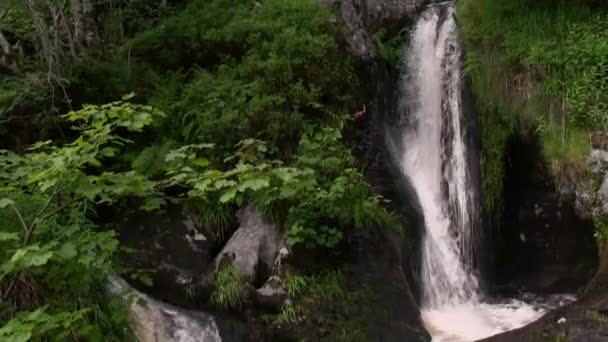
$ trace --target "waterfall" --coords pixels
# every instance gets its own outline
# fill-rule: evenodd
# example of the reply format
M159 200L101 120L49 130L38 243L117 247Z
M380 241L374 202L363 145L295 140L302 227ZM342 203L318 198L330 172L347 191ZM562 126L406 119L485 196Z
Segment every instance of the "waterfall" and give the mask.
M488 299L482 296L475 267L476 251L480 243L479 188L472 175L472 160L469 156L468 135L462 97L464 84L461 65L462 51L458 36L454 5L450 1L431 6L422 13L411 33L409 44L405 49L401 82L399 110L407 120L402 130L401 153L397 158L404 174L410 181L424 218L425 231L422 241L422 315L427 327L437 341L471 341L520 327L540 317L546 309L571 301L572 297L557 297L541 304L514 299Z
M427 230L423 240L422 259L422 278L424 286L423 304L429 308L477 300L479 289L478 282L472 267L473 250L476 243L474 228L478 227L477 193L476 184L471 183L465 140L466 132L463 128L462 79L460 64L461 54L453 8L430 7L421 17L411 36L411 44L406 53L405 76L402 81L402 96L400 106L410 119L403 138L404 154L402 160L402 168L411 181L419 200Z

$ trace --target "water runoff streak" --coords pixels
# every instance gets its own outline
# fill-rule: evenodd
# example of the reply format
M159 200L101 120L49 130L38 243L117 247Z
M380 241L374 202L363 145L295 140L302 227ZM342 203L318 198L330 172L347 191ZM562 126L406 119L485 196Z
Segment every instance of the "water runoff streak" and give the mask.
M506 300L494 300L490 303L483 299L473 264L476 247L480 241L476 232L480 227L478 186L471 177L466 140L468 132L464 128L462 93L461 49L453 4L448 2L429 7L420 17L412 33L404 54L404 67L401 85L401 99L400 108L407 116L408 120L403 133L403 153L400 157L402 170L412 183L423 213L426 232L423 239L421 276L423 284L422 315L426 325L436 341L471 341L520 327L540 317L548 307L546 303L532 303L514 299Z

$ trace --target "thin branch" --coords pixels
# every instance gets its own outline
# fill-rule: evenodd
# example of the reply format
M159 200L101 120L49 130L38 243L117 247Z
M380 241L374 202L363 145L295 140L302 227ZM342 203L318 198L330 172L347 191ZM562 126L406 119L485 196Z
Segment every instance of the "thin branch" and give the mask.
M52 211L41 217L40 218L41 220L52 216L56 214L67 207L74 203L78 201L78 199L73 199L71 200L57 208Z
M14 204L10 204L10 206L17 216L24 231L24 234L26 234L29 230L28 226L22 216L20 212Z
M52 194L47 201L41 210L38 211L33 218L31 223L24 237L24 245L28 243L41 217L48 209L56 197L60 192L60 182L58 181L55 186Z

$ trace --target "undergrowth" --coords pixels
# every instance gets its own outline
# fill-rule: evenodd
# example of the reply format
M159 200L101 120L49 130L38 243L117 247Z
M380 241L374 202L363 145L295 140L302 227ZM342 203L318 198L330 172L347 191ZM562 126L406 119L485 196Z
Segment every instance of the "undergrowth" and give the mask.
M246 283L243 276L236 267L229 263L227 265L222 265L213 277L213 290L211 296L211 303L221 308L228 309L237 309L242 306L246 295Z
M589 151L588 141L585 137L591 130L608 130L608 58L608 8L594 1L467 0L459 2L459 13L467 53L465 66L479 110L482 141L482 172L485 207L492 212L500 212L502 204L503 157L507 140L510 135L538 129L543 142L543 150L548 163L579 158Z

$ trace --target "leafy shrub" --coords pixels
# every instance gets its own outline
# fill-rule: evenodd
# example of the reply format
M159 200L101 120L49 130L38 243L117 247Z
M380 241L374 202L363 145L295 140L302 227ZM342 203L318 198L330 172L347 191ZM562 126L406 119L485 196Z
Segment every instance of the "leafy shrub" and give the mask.
M231 0L216 0L211 2L197 1L183 12L165 22L159 29L144 33L133 41L133 55L149 63L177 70L183 67L190 81L175 90L175 74L168 73L168 85L158 84L159 96L153 96L155 104L168 113L165 133L187 143L214 142L219 152L230 150L238 141L248 138L262 139L287 155L294 150L297 139L305 126L322 122L330 122L347 107L354 84L352 67L346 54L341 50L331 34L335 30L329 19L329 12L311 1L279 0L266 1L259 6ZM168 95L176 101L162 100Z
M238 144L236 153L226 161L236 163L230 170L222 171L209 167L209 160L198 155L202 151L207 151L213 146L206 144L182 147L169 153L166 158L169 167L167 185L185 184L190 188L188 195L193 198L206 199L217 195L220 203L233 203L238 206L251 199L265 212L272 207L279 208L278 221L286 227L287 242L294 246L300 244L310 248L334 248L342 241L344 228L351 226L362 227L370 223L386 223L396 228L401 227L398 218L384 207L385 201L382 197L372 194L361 172L356 169L355 161L349 150L341 142L340 129L325 128L318 132L304 135L301 140L295 160L291 166L284 166L282 161L265 159L267 148L264 142L249 139Z
M132 169L140 174L150 178L161 175L165 167L165 156L175 145L172 141L168 140L160 144L147 147L143 149L131 164Z
M108 273L112 271L112 259L118 246L114 231L97 232L88 219L93 203L110 203L123 196L146 196L154 193L154 184L132 171L122 172L102 171L100 161L116 155L127 141L116 134L120 131L139 131L161 113L150 108L120 101L101 106L90 106L63 116L75 125L80 135L75 141L56 147L49 141L36 143L22 156L8 151L0 151L0 256L0 292L3 303L7 303L0 320L5 325L0 331L0 336L7 340L45 339L52 337L62 339L124 339L128 332L125 328L125 316L103 296Z

